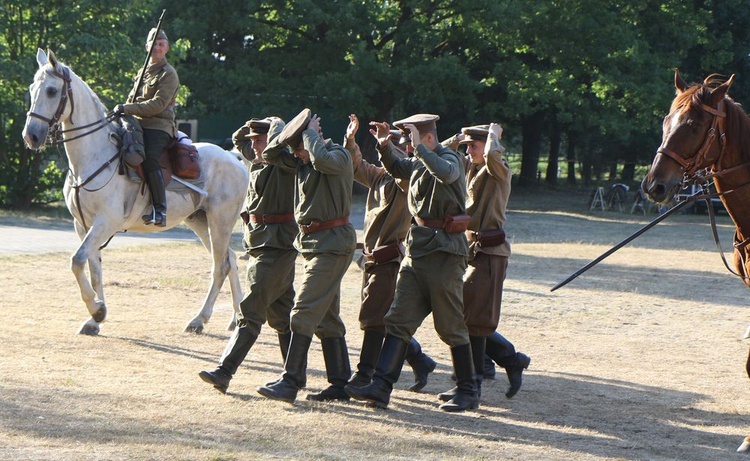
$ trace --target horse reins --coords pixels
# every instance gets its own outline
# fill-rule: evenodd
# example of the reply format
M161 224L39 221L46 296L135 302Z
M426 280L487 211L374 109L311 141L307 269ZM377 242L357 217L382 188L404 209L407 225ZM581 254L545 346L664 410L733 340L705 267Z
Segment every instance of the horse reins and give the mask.
M62 66L62 74L55 69L47 73L63 80L62 94L55 113L51 118L38 114L30 110L26 115L42 120L48 124L48 135L49 143L55 145L58 149L67 142L87 136L107 126L114 119L114 113L89 124L65 130L60 129L60 119L66 108L68 100L70 101L71 109L69 119L73 125L73 114L75 109L69 68ZM108 167L121 155L118 151L114 156L107 161L89 177L79 184L70 185L75 191L75 201L84 230L88 230L80 203L80 190L83 189L90 192L95 192L106 186L109 181L99 188L90 190L83 187ZM82 130L96 125L96 128L67 139L62 139L65 134Z

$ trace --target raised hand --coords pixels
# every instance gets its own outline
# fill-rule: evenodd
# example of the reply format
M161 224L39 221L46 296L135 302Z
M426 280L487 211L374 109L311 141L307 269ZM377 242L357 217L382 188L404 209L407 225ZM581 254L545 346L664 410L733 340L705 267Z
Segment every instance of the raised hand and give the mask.
M346 132L346 138L350 140L354 138L359 128L359 120L355 114L350 114L349 117L350 121L347 127Z
M502 135L503 131L501 125L495 123L491 123L489 127L489 131L497 136L498 140L502 139Z
M392 136L390 132L390 125L386 122L370 122L370 126L373 127L369 131L376 139L379 144L383 147L387 146L388 142L390 141Z

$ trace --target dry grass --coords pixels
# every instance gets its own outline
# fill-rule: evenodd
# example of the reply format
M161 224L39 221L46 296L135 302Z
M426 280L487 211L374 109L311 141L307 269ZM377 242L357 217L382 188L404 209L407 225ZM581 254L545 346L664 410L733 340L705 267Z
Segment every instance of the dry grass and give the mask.
M230 386L229 395L218 394L196 376L199 370L213 368L229 335L224 329L231 316L227 286L204 336L181 333L202 301L210 265L207 253L195 243L104 250L104 271L109 317L98 338L74 335L86 315L64 253L0 257L0 287L5 321L0 324L0 459L189 459L212 460L283 459L413 459L602 460L606 459L703 460L743 459L733 451L750 428L747 408L750 384L743 369L747 348L740 339L748 320L745 286L726 273L715 251L703 216L681 216L660 225L561 290L551 293L548 289L645 223L644 219L610 213L541 212L524 205L524 196L513 202L508 229L514 249L506 285L500 331L533 358L522 390L512 401L504 398L505 378L485 382L481 409L463 414L446 414L438 410L436 394L451 387L449 352L427 320L416 336L440 365L422 394L405 391L412 375L406 367L387 411L368 409L356 403L315 404L304 401L305 390L294 406L262 399L254 389L279 375L280 359L275 335L266 327ZM357 321L360 275L353 264L344 280L342 315L347 325L351 360L356 365L361 339ZM314 391L326 385L321 349L317 339L311 347L308 386ZM732 228L724 217L720 228L727 245ZM156 250L163 264L152 265Z

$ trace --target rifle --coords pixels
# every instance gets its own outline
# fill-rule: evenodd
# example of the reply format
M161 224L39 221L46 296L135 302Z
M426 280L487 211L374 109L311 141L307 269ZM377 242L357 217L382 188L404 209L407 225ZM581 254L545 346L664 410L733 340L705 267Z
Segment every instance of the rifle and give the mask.
M145 61L136 81L131 97L128 97L127 103L132 103L136 97L137 97L143 82L143 77L147 68L149 64L150 58L152 54L154 46L158 36L166 10L164 9L158 21L154 38L151 42L149 48Z

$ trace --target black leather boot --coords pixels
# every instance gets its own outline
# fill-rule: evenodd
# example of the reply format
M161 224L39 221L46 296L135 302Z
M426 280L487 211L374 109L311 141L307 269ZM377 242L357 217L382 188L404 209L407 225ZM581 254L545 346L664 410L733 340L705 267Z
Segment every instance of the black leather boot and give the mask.
M307 356L312 339L313 338L296 333L292 333L282 379L272 385L260 387L257 391L265 397L290 403L293 403L296 398L297 393L305 381L307 362Z
M394 383L398 380L404 361L408 343L392 335L386 335L380 354L373 379L371 383L363 387L356 387L352 385L346 385L344 389L347 394L352 398L357 400L364 401L369 405L381 408L386 408L389 402Z
M351 371L347 345L344 337L329 337L321 340L327 377L330 386L317 393L308 394L306 398L312 401L328 401L341 400L348 401L349 397L344 390L344 386L347 384L348 380L351 375Z
M495 364L490 357L485 355L484 360L484 367L483 365L484 373L484 380L494 380L496 375Z
M472 356L471 344L464 345L451 348L451 352L453 364L457 379L456 393L450 400L439 407L442 410L449 412L457 412L479 408L479 400L476 385L476 374Z
M504 368L510 384L509 390L505 394L507 398L512 398L520 390L522 383L522 376L523 370L528 368L531 360L527 355L516 351L512 343L497 332L487 337L486 351L487 355L493 359L497 365Z
M280 350L282 358L282 365L285 363L287 354L289 349L289 345L291 338L291 331L284 333L277 333L278 337ZM275 380L266 383L266 387L276 383L283 378L280 377ZM303 382L301 388L304 388L306 386L306 382Z
M469 336L472 356L474 364L474 368L477 373L476 375L477 397L481 399L481 386L483 379L486 337L482 336ZM458 386L438 395L439 400L446 402L452 399L458 391Z
M364 334L363 339L359 362L357 366L357 370L349 380L348 384L358 388L370 384L373 377L383 343L385 335L383 332L375 330L364 330Z
M413 392L418 392L426 386L428 381L428 375L435 370L437 363L423 352L421 346L413 337L407 349L406 360L412 368L415 380L415 383L407 389Z
M210 384L216 389L222 393L226 393L230 381L233 376L255 342L258 336L258 333L245 326L235 328L230 338L220 359L218 367L213 371L201 371L199 375L201 379Z
M152 200L152 214L147 214L142 216L144 223L148 225L153 224L159 227L166 227L166 199L164 182L161 167L155 170L146 174L146 177Z

